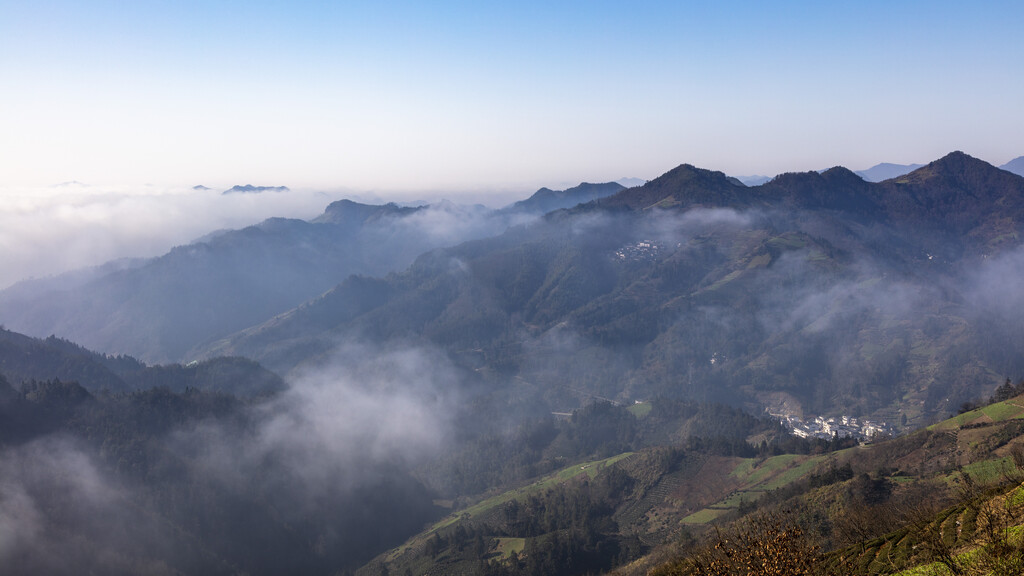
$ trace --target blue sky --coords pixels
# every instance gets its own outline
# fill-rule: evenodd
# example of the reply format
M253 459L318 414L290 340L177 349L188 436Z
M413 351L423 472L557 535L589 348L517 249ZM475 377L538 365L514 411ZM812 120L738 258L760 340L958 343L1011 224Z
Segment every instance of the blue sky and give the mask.
M0 0L0 186L38 186L73 180L90 183L230 186L239 183L383 191L496 192L629 177L652 178L683 162L740 175L816 169L839 164L860 170L879 162L927 162L957 148L998 165L1024 153L1024 39L1024 2L517 2L81 2Z

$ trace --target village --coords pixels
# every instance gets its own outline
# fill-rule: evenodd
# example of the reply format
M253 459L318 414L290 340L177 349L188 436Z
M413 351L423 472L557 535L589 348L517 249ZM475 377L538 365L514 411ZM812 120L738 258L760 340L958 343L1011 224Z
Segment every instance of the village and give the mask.
M865 442L893 435L895 431L893 427L883 422L875 422L848 416L830 417L817 416L812 419L806 421L799 417L789 414L771 414L779 419L782 425L794 435L803 438L809 438L830 439L834 437L843 438L852 438Z
M615 256L621 261L629 261L633 262L646 261L651 261L657 259L664 247L658 243L650 240L646 240L624 246L615 252Z

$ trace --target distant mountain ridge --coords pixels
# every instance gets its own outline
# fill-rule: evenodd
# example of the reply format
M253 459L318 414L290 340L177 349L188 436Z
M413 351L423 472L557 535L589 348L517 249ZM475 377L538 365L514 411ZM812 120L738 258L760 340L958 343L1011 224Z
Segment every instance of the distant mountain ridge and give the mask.
M634 210L640 210L654 207L665 208L683 208L703 204L725 206L734 206L743 204L748 196L747 188L737 183L721 172L702 169L688 164L684 164L648 182L644 186L628 189L597 201L598 206L610 208L628 208Z
M542 214L559 209L570 208L576 205L612 195L627 188L620 183L612 182L593 184L584 182L575 187L560 191L556 191L545 187L540 189L527 199L519 201L502 210L509 212L522 212Z
M128 268L100 269L73 282L66 280L75 274L22 282L0 292L0 312L7 327L35 335L58 334L104 352L129 354L152 362L178 361L189 348L214 335L229 333L284 311L330 288L350 274L383 274L408 264L423 249L437 244L422 232L406 228L407 238L391 227L421 209L401 209L393 205L371 206L352 204L334 206L317 221L276 218L239 230L218 232L199 242L177 247L161 257L132 262Z
M284 382L277 376L250 360L239 358L216 358L186 366L149 366L130 357L114 357L96 353L68 341L53 337L40 340L0 328L0 376L15 388L29 381L52 381L75 382L94 394L103 391L115 393L138 391L160 386L181 393L189 387L204 391L229 393L241 396L254 396L278 392L284 389Z
M368 205L342 199L329 205L321 215L309 221L274 217L244 229L216 231L156 258L111 264L49 278L25 281L0 291L0 317L7 327L35 336L59 334L91 348L114 354L129 354L149 362L187 361L186 352L202 343L267 320L327 291L352 274L376 276L404 269L422 252L476 238L498 234L510 225L534 218L551 206L564 207L621 189L620 185L583 185L566 192L542 193L526 205L495 212L480 205L466 206L445 202L422 206Z
M779 175L763 185L748 187L722 173L683 164L638 187L585 184L561 193L544 188L523 203L498 211L446 203L429 206L365 205L345 200L333 203L311 222L278 218L242 230L221 232L159 258L77 276L24 283L0 293L0 314L9 328L33 335L58 334L99 350L166 362L218 356L246 356L282 373L313 363L344 339L356 337L380 344L411 338L448 350L472 368L542 380L536 345L551 338L577 343L558 360L571 366L574 391L622 400L665 394L700 400L746 398L752 411L778 404L825 411L844 402L866 413L890 410L910 396L916 404L910 421L943 411L946 403L1024 367L1005 347L1024 338L1012 323L1014 295L991 295L1000 285L972 280L995 265L1009 278L1024 232L1024 179L957 151L904 175L874 184L845 168ZM566 388L555 387L536 400L552 407L580 401ZM901 382L890 391L873 386L887 378ZM793 375L814 358L821 361L810 372ZM910 349L936 351L926 361ZM825 344L812 335L821 329L830 335ZM850 304L861 314L845 315Z
M879 182L904 175L924 166L919 164L907 164L907 165L888 163L881 163L864 170L856 171L856 173L868 182Z
M1000 169L1011 172L1020 176L1024 176L1024 156L1020 156L1000 166Z
M231 188L224 191L223 194L244 193L258 194L264 192L287 192L291 190L285 186L256 186L247 184L245 185L236 185Z
M745 176L737 176L736 178L740 181L747 186L758 186L770 181L772 177L768 176L760 175L749 175Z

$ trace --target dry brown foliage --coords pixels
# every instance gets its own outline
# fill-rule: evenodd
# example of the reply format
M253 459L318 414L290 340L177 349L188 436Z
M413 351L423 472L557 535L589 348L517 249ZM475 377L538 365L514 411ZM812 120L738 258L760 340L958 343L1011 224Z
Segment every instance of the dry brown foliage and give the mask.
M718 532L713 542L681 560L660 567L650 572L651 576L824 576L833 574L826 565L823 554L799 526L776 513L759 513L745 519L734 528L724 532Z

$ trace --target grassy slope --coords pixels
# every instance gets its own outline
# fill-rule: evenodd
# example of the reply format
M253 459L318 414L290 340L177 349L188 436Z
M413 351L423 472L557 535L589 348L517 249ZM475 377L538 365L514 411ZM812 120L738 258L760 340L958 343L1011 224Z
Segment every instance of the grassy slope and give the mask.
M1014 468L1009 447L1024 440L1016 435L1016 422L1024 417L1024 398L1018 397L951 418L912 435L825 455L783 455L761 459L710 456L686 457L679 467L651 481L651 487L638 499L625 504L615 513L622 535L635 534L662 554L666 551L661 543L672 542L684 528L700 530L713 523L734 518L740 506L799 481L830 462L834 465L853 464L857 470L873 470L884 464L892 473L889 480L896 490L925 481L954 486L963 470L980 484L999 481ZM461 522L473 523L488 522L488 515L510 500L521 500L556 486L586 477L591 478L614 465L634 475L642 464L644 453L627 452L609 458L577 463L512 490L486 496L474 504L454 512L380 558L391 565L406 565L432 534ZM856 554L846 553L862 573L894 573L893 557L906 564L915 558L910 548L917 543L910 530L906 529L861 545ZM846 483L813 490L801 497L804 506L834 508ZM503 537L493 539L488 557L493 561L524 550L526 538ZM948 510L936 520L944 530L963 525L972 526L968 511ZM970 533L951 539L968 553ZM641 412L642 404L631 408Z
M453 525L461 521L468 521L478 518L511 500L522 500L530 495L540 493L557 485L571 481L585 475L592 478L600 471L632 456L632 451L607 458L570 465L558 471L539 478L524 486L485 498L472 505L452 513L427 528L400 546L385 554L386 560L394 560L411 549L419 547L432 535L437 531ZM508 553L510 549L503 549L504 554ZM524 540L516 538L502 540Z
M963 474L969 475L989 500L982 500L998 507L1009 501L1019 508L1016 524L1024 523L1024 489L1019 485L1024 473L1017 470L1011 453L1015 446L1024 447L1024 428L1019 421L1024 417L1024 397L1018 397L956 416L910 435L817 457L786 455L766 460L755 466L756 461L738 458L722 483L734 483L730 495L685 517L685 524L697 527L715 522L745 501L750 502L768 491L784 487L817 469L823 470L825 461L840 467L850 462L857 471L888 470L888 481L896 492L919 486L941 491L946 486L952 495L961 489ZM934 530L962 561L970 561L978 555L979 538L977 500L973 507L962 504L938 512L928 522L907 527L836 553L852 565L851 574L898 574L904 576L949 573L922 554L922 533ZM836 484L811 489L783 502L782 506L812 514L825 514L835 519L843 515L843 494L849 491L854 479ZM657 549L649 556L619 570L615 574L633 575L642 574L673 556L670 547ZM1024 525L1009 528L1013 541L1019 542Z
M1008 533L1011 541L1020 544L1024 518L1024 487L1020 486L1021 477L1012 457L1008 455L1014 445L1024 445L1024 439L1017 434L1010 436L1005 432L1016 431L1012 421L1024 418L1024 397L1018 397L958 415L929 427L928 431L938 434L955 435L958 441L953 445L961 455L954 467L930 478L951 487L952 491L961 490L963 475L967 474L977 486L1002 487L989 489L986 496L976 497L973 501L942 510L930 519L861 544L842 553L863 574L890 573L906 576L952 573L947 568L919 553L927 534L932 531L950 549L958 562L968 565L977 561L979 550L985 539L979 527L978 510L988 507L1010 514ZM925 481L930 479L923 476L912 481ZM1001 438L1006 443L992 442Z
M697 511L682 519L683 523L689 525L700 525L716 520L731 510L738 509L742 502L753 502L767 491L778 489L804 477L816 468L823 460L825 456L780 455L760 461L753 459L739 459L729 476L737 483L736 488L723 498ZM716 482L715 478L708 478L708 482Z
M805 476L823 460L822 456L783 455L764 459L736 458L711 456L689 460L678 469L657 479L644 497L625 506L617 514L621 532L639 535L647 544L657 544L673 538L683 526L700 527L735 511L743 500L753 501L766 491L778 488ZM632 451L608 458L574 464L556 472L536 479L521 487L487 497L442 519L405 543L382 556L381 560L391 564L402 564L420 549L433 534L461 522L485 521L488 514L511 500L524 500L527 496L540 493L557 485L572 482L585 476L592 478L610 466L624 466L628 472L633 466ZM492 549L492 558L506 557L512 550L520 553L525 545L524 538L498 538Z

